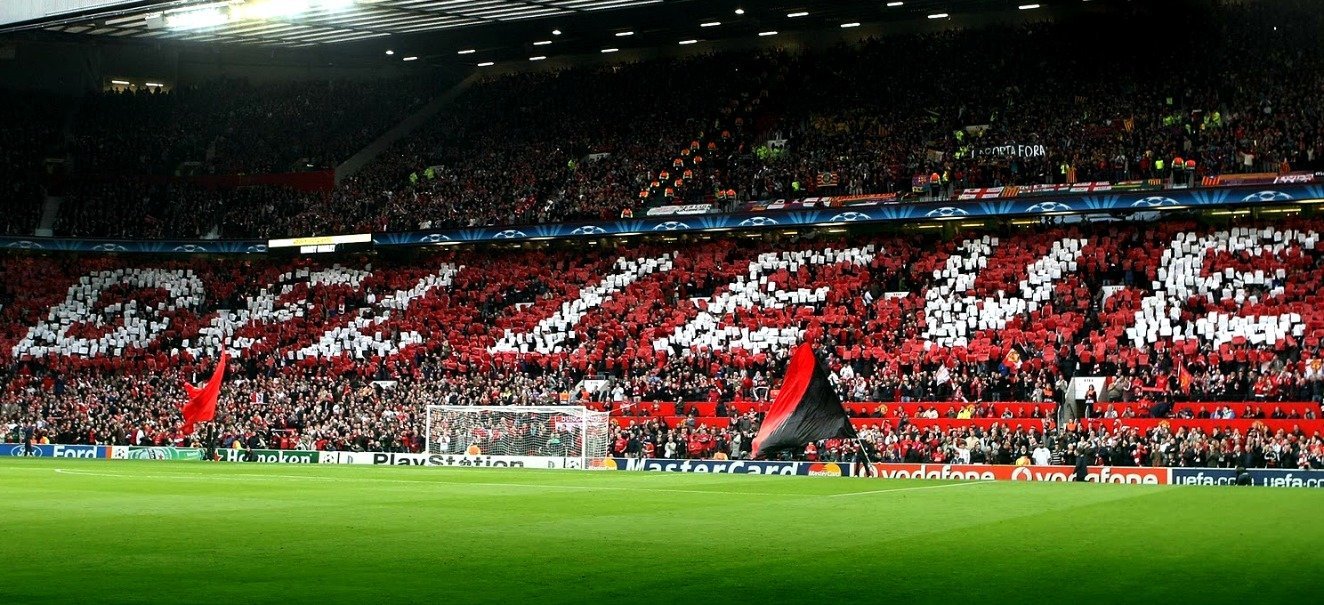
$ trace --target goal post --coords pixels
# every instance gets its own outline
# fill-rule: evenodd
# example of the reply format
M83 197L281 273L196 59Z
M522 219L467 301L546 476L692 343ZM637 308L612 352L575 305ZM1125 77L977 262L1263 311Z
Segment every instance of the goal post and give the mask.
M470 406L428 405L426 412L426 451L431 454L528 459L520 461L532 466L575 468L588 468L591 459L607 457L609 443L608 413L590 410L582 406Z

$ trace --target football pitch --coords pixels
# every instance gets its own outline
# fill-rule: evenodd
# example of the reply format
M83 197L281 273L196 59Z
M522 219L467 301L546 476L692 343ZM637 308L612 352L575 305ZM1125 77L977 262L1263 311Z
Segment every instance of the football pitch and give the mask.
M909 602L1119 603L1128 602L1310 602L1324 585L1324 492L1306 489L1015 483L614 472L224 464L219 463L0 458L0 603L71 602L251 603L662 602L666 603Z

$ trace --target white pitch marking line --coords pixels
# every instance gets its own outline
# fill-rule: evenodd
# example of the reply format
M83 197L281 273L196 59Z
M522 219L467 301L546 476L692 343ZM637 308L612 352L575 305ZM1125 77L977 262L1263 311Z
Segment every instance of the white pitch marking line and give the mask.
M53 470L58 474L121 478L200 480L235 480L288 479L314 481L353 481L378 483L433 484L485 487L503 487L600 491L616 491L730 495L801 497L809 496L805 494L706 490L691 490L660 488L642 488L615 486L586 486L551 484L535 484L449 481L424 478L415 480L373 478L361 478L325 477L298 475L235 474L231 475L169 475L102 473L58 468Z
M808 494L705 490L692 490L660 488L609 486L579 486L575 485L448 481L423 478L415 480L376 478L354 478L347 480L378 483L433 484L485 487L501 487L603 491L614 491L754 496L807 497L818 497ZM210 480L290 479L312 481L343 481L348 479L341 477L327 477L300 475L233 474L229 475L168 475L103 473L57 468L52 470L62 474L120 478ZM830 498L886 493L893 493L974 485L981 482L958 483L853 492L825 495Z
M828 497L840 497L864 495L873 494L902 492L967 486L979 484L981 482L965 482L959 483L925 486L921 486L891 489L887 489L858 492L853 492L829 495Z

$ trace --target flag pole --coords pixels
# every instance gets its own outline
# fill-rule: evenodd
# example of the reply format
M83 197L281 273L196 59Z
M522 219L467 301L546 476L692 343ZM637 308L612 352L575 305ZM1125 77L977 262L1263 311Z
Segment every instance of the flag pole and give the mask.
M857 445L860 449L861 454L863 455L866 461L866 465L865 476L867 477L871 475L873 471L872 466L872 462L868 455L867 450L864 446L858 434L855 438Z
M206 445L206 455L207 461L215 461L217 456L216 445L216 428L214 422L208 422L208 429Z

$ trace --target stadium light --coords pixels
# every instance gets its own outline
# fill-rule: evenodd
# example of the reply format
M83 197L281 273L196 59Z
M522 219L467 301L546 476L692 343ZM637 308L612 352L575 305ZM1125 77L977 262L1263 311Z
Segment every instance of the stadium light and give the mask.
M634 31L624 31L622 32L618 32L614 35L617 37L625 37L634 35Z
M888 2L886 6L889 7L898 7L903 5L905 3L902 1L891 1L893 2Z
M409 62L411 61L415 61L419 58L416 56L408 56L401 59L404 61Z
M144 86L149 87L155 88L162 87L164 86L164 84L152 82L146 82Z
M950 17L948 13L938 13L936 14L931 14L926 17L929 19L942 19Z
M548 57L541 55L537 56L534 56L529 58L530 61L541 61L546 59Z
M354 6L358 0L251 0L247 2L224 1L181 9L175 12L167 12L164 19L167 29L188 30L215 27L235 22L250 20L256 21L284 19L301 15L315 9L330 12L338 12Z
M457 51L457 54L462 55L472 54L476 52L476 50L474 49L465 49Z
M600 52L604 54L614 53L620 51L618 50L620 49L612 47L614 48L606 48L601 50Z
M229 22L229 17L218 8L214 7L166 15L165 22L168 28L176 30L185 30L200 29L219 26Z
M1041 4L1025 4L1018 6L1018 10L1031 10L1040 8Z
M578 0L580 6L575 6L573 10L595 11L626 7L630 8L660 3L664 0ZM584 2L590 2L590 4L584 4Z
M844 23L839 26L842 28L852 28L861 26L859 22L850 22L848 23Z
M554 29L552 32L552 35L557 36L561 35L562 31L558 29Z
M230 16L232 20L265 20L296 16L304 13L312 8L309 0L268 0L264 1L240 4L231 7Z
M484 62L481 62L476 65L480 67L485 67L494 65L494 61L488 61Z
M126 86L131 85L131 82L122 80L111 80L111 83L115 85L121 85Z
M787 18L796 18L810 15L808 11L798 11L796 12L792 12L787 14Z
M779 33L776 31L763 31L765 32L761 32L757 35L760 37L764 37L776 35Z
M720 26L722 22L718 21L713 21L709 22L701 23L701 27L705 28L710 27Z
M543 40L541 41L536 41L532 44L535 46L543 46L552 44L552 40Z
M745 12L742 8L739 8L735 9L734 14L739 15L743 15Z
M691 45L697 43L697 39L689 39L687 40L683 40L679 42L679 45Z
M390 49L387 49L385 52L386 55L390 56L394 55L394 51Z

